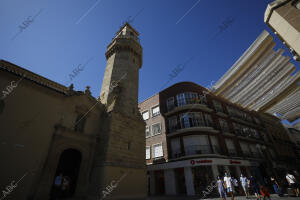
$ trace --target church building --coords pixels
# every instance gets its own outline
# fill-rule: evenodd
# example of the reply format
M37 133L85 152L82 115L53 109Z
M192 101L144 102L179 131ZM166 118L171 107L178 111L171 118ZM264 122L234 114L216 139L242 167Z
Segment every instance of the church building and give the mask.
M107 48L106 55L107 63L102 85L100 97L96 99L91 94L88 86L85 91L73 91L73 85L67 87L34 73L14 64L4 60L0 60L0 89L1 94L0 105L0 156L1 160L0 185L1 191L0 198L4 197L15 200L47 200L53 193L54 178L61 174L70 178L71 186L67 199L93 200L106 199L146 199L145 136L144 138L145 124L138 109L138 93L139 71L142 65L142 48L139 41L139 34L130 24L125 23L120 29Z

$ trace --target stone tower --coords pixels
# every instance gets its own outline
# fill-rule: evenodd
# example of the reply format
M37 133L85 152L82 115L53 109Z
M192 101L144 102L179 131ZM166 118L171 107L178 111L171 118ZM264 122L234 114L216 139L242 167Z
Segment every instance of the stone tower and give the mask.
M139 71L142 65L142 48L139 42L139 34L130 24L125 23L116 34L111 43L108 45L106 53L107 64L103 81L100 97L101 102L106 105L107 110L105 126L102 127L103 130L99 137L98 146L96 150L96 154L94 167L91 176L92 181L90 191L91 199L95 199L96 193L100 198L111 199L145 199L146 195L146 177L145 154L145 124L138 110L138 93Z

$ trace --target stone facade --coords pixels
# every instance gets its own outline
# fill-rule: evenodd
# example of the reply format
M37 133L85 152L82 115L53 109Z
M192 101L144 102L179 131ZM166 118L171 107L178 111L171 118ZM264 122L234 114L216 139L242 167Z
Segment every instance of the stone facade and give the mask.
M48 199L52 191L54 179L59 173L69 176L72 180L69 199L99 199L105 197L105 199L144 199L146 195L146 173L144 156L145 150L145 139L143 134L145 130L145 125L138 111L138 84L139 70L142 64L142 48L139 43L138 33L127 23L122 26L109 46L106 53L107 65L100 98L96 99L90 94L89 87L83 92L73 90L73 86L66 87L6 61L0 60L0 88L6 93L0 101L0 121L1 125L0 142L0 157L2 158L0 188L6 188L12 183L18 182L17 186L8 194L10 199L27 200L31 199L40 200ZM110 186L114 182L114 187Z

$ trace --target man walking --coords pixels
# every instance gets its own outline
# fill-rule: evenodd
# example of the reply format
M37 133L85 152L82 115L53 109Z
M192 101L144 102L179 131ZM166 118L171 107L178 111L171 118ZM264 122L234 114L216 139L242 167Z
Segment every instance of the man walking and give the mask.
M249 198L249 195L248 182L247 178L241 174L240 179L241 184L244 192L246 196L246 198Z
M230 176L226 173L225 172L224 180L226 187L227 192L230 196L231 194L232 200L234 200L234 196L232 186L232 180Z
M287 172L286 177L286 179L288 183L294 190L297 197L299 197L299 186L295 177L296 176L294 176L291 174Z

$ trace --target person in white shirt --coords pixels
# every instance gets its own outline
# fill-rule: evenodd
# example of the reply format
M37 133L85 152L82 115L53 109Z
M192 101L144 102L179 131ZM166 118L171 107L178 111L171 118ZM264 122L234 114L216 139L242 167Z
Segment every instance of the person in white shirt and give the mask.
M232 187L232 180L230 176L226 173L225 172L224 180L227 192L227 193L231 195L232 199L233 200L234 200L234 197Z
M299 186L295 177L295 176L287 172L286 177L286 179L288 183L294 190L297 197L299 197Z
M247 177L243 176L243 174L241 174L240 179L241 184L243 189L246 196L247 199L249 196L250 196L248 186L248 181Z

